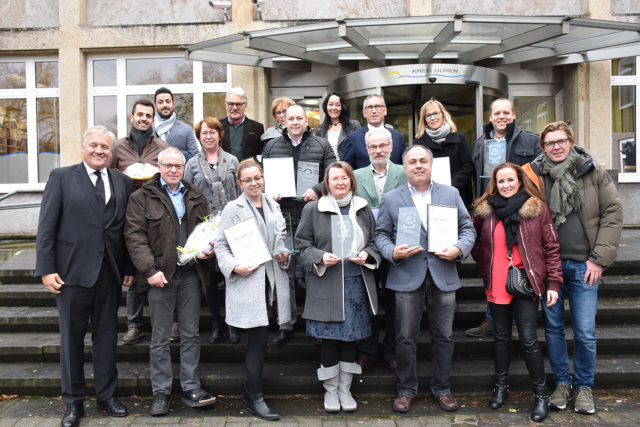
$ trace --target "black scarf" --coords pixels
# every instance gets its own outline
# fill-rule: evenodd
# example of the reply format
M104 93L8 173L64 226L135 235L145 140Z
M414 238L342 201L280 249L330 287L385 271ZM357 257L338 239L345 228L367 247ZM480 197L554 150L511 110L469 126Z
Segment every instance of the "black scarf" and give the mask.
M153 132L153 128L151 126L146 132L142 132L133 127L132 127L130 131L130 138L134 146L137 149L139 156L142 156L142 153L150 137Z
M529 199L530 195L521 187L516 194L509 198L505 198L498 193L488 200L488 203L492 206L497 217L502 220L505 232L507 248L510 254L513 245L517 244L517 232L520 225L520 219L518 215L518 212L522 205Z

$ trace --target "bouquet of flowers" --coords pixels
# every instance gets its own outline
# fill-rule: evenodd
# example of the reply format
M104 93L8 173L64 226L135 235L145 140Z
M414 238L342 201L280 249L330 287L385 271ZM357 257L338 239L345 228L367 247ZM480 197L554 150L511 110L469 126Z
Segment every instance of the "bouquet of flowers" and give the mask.
M220 214L205 217L204 221L197 225L187 239L184 247L177 246L178 254L178 265L185 265L193 259L197 262L196 258L204 255L202 251L209 251L212 249L210 242L216 238L220 221Z

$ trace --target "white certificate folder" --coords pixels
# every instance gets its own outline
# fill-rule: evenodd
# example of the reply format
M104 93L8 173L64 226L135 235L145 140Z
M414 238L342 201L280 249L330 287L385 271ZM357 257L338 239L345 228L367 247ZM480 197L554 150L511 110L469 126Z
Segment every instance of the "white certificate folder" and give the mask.
M262 264L271 260L272 256L266 245L257 225L255 218L251 217L228 227L224 231L225 237L236 261L241 265L248 265L253 266Z
M449 246L453 246L458 240L458 214L457 207L429 204L427 208L428 238L428 252L437 252Z

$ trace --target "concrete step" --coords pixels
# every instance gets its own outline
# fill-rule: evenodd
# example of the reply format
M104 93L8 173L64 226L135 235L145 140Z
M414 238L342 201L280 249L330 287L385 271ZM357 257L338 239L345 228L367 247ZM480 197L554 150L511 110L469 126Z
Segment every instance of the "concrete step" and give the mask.
M58 312L56 307L4 306L0 308L0 332L57 331L58 327ZM598 309L597 320L598 324L621 324L640 323L640 298L601 298L598 303ZM486 310L486 301L458 301L454 324L454 328L466 328L477 326L484 318L484 314ZM200 322L200 329L207 332L211 326L211 318L207 307L201 307ZM125 306L120 306L118 313L118 324L120 332L126 330L127 319ZM569 301L565 301L565 318L570 321ZM149 325L149 318L148 307L144 307L144 314L145 325ZM303 330L305 322L299 321L297 325L298 330ZM422 326L427 327L427 316L423 316ZM379 322L384 322L384 313L377 317ZM303 307L298 306L300 314ZM540 308L539 314L540 320L542 315Z
M2 332L0 336L0 359L4 362L59 362L59 334L55 332ZM640 348L640 325L600 325L597 329L599 355L629 355L637 353ZM313 360L318 358L319 346L300 331L286 346L268 345L266 354L275 360L290 361ZM494 352L493 336L479 338L466 336L463 329L455 329L454 333L455 347L454 358L461 360L484 359L492 359ZM233 345L227 340L215 345L207 344L208 331L201 331L201 359L210 362L222 363L235 362L244 357L246 339L243 335L241 344ZM139 361L147 361L149 355L150 333L146 333L135 345L122 345L123 332L119 334L117 360L122 362ZM427 330L421 330L418 342L418 351L427 355L431 350L430 336ZM89 334L85 338L85 360L89 362L92 358L91 338ZM574 343L572 329L567 327L566 334L569 351L572 352ZM538 338L544 352L546 347L544 330L541 326L538 330ZM179 357L179 343L172 343L171 352L174 357ZM518 345L514 340L512 350L516 358L519 353ZM270 338L276 335L272 333Z
M54 362L0 364L0 389L7 394L38 395L58 396L60 392L60 375L59 364ZM314 360L291 362L282 362L267 356L264 368L264 388L268 393L278 395L320 395L324 391L315 373L320 363ZM640 380L640 364L636 356L620 357L601 357L597 360L595 381L599 389L614 389L635 388ZM199 367L202 386L215 394L240 394L244 377L243 360L232 363L211 363L202 358ZM493 379L493 360L475 360L469 361L453 360L451 372L451 382L454 393L485 392L490 389ZM119 382L117 395L151 395L148 362L119 362L118 366ZM387 394L391 395L395 393L396 376L384 364L377 364L365 374L356 377L352 388L355 394L362 395ZM530 390L530 383L523 361L515 359L511 365L510 386L512 390L521 391ZM428 383L431 373L431 363L419 352L417 369L420 393L428 391ZM91 364L84 364L89 396L94 393L93 372ZM179 379L174 377L174 391L179 391ZM174 363L173 374L179 373L179 366ZM545 360L546 372L550 372L549 362Z
M0 285L0 306L55 307L55 295L50 292L40 283L9 283ZM640 298L640 275L604 275L599 290L599 298ZM485 300L485 291L481 278L462 278L462 288L457 291L456 295L458 302ZM129 289L124 286L121 302L122 307L126 305L126 295ZM304 299L301 291L299 300L303 305ZM203 297L202 304L206 304Z

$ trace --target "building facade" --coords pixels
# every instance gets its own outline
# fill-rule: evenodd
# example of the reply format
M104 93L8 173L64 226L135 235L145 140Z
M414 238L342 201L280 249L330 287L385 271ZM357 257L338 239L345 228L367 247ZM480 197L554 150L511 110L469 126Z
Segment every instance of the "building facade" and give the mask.
M149 0L141 4L120 0L8 0L0 3L0 196L0 236L31 236L36 232L39 199L51 169L80 161L80 145L83 129L100 123L122 138L129 130L128 114L135 99L150 98L158 87L167 86L176 94L177 116L191 125L206 116L225 117L224 92L233 85L243 87L249 96L248 116L271 127L270 103L277 96L289 96L306 106L312 127L320 121L319 105L329 90L347 91L352 113L361 120L359 104L368 93L383 91L389 107L388 121L411 141L415 130L415 116L422 102L433 96L444 102L469 140L474 140L487 120L487 106L494 97L507 96L515 102L518 126L538 132L551 120L566 120L572 124L578 144L585 146L617 178L626 208L640 201L640 173L636 167L640 113L636 101L640 93L640 36L624 33L609 46L624 45L614 59L597 61L585 54L581 60L550 63L508 63L501 54L476 60L472 54L464 63L445 52L432 53L427 64L393 53L394 43L360 46L369 55L329 59L314 32L295 34L316 43L317 50L305 52L303 59L278 62L276 54L264 55L261 63L245 64L240 50L209 58L187 59L184 48L208 41L230 38L252 45L246 34L258 31L280 31L300 25L314 26L357 19L376 20L450 16L454 28L459 16L508 16L531 20L558 17L589 18L632 26L640 23L640 3L628 0L549 2L514 1L507 3L476 0L369 0L365 3L340 0L310 1L238 0L211 3L205 0ZM444 76L434 83L376 84L358 77L375 73L384 75L414 73ZM489 41L489 35L501 29L487 22L469 34L462 33L459 38ZM488 77L488 83L471 77L454 83L453 79L465 65ZM264 51L277 53L287 49L284 36L279 43L259 45ZM625 208L625 224L640 224L640 213ZM589 39L598 35L586 29L577 41L589 45ZM383 37L390 27L380 26L369 37ZM525 44L522 49L548 49L543 43ZM230 3L231 8L217 9L209 5ZM350 43L358 45L357 37L351 37ZM438 43L437 36L425 45Z

